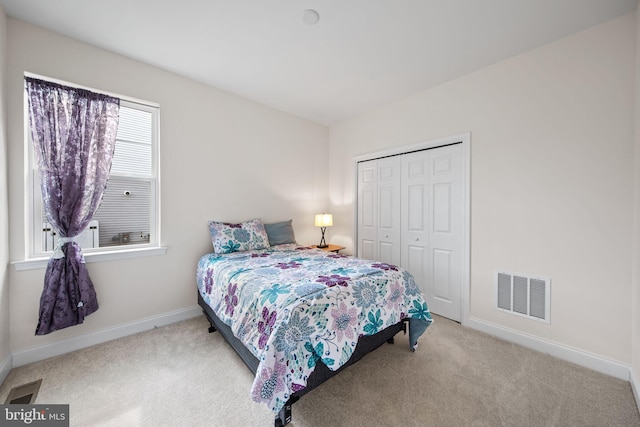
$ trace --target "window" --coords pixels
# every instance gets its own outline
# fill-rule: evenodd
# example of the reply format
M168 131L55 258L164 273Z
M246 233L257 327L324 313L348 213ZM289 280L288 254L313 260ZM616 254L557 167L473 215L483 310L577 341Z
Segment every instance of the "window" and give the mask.
M109 181L100 206L89 225L77 239L85 254L110 252L131 249L155 248L159 247L159 205L158 201L159 187L158 173L159 141L159 108L153 104L121 98L118 127L115 150ZM43 208L37 167L33 153L33 144L28 130L28 148L31 159L31 192L33 225L31 234L30 257L40 257L50 255L56 247L57 236L47 221ZM74 85L61 82L69 87Z
M115 152L109 182L100 207L94 216L99 228L99 247L108 247L150 243L155 236L155 216L151 214L155 211L155 180L153 163L154 133L154 122L157 122L157 108L121 101Z

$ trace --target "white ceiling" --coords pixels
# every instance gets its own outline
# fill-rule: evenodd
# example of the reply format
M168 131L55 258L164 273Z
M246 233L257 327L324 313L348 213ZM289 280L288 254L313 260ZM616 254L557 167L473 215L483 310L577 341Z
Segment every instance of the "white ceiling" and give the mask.
M174 72L256 101L320 123L330 125L414 93L431 87L583 29L635 10L639 0L0 0L0 4L7 15ZM303 11L309 8L317 10L321 20L313 27L302 22Z

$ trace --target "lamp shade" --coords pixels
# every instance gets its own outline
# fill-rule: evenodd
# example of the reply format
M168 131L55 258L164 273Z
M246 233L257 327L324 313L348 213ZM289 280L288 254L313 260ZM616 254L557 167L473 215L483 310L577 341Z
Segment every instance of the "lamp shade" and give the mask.
M315 217L315 226L320 227L334 226L333 225L332 214L326 214L322 213L324 214L316 214Z

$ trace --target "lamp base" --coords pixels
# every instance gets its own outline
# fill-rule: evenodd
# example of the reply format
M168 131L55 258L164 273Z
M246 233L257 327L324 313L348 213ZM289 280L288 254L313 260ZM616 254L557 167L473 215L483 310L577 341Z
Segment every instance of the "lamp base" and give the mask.
M319 245L317 245L317 248L324 248L328 247L328 245L325 240L325 235L326 227L321 227L321 231L322 235L321 240Z

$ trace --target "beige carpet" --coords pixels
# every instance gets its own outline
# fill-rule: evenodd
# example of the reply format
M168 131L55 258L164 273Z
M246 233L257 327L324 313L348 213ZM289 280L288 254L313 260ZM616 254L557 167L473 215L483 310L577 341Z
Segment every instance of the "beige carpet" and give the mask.
M439 317L423 337L415 354L409 351L406 337L398 334L395 345L385 345L339 375L308 394L293 406L292 427L313 426L577 426L640 426L640 417L629 383L594 372L460 326L456 323ZM263 406L251 401L249 393L253 375L218 333L208 334L205 317L198 318L117 340L12 370L0 389L0 402L4 402L12 387L43 378L36 403L69 403L71 426L273 426L272 414Z

